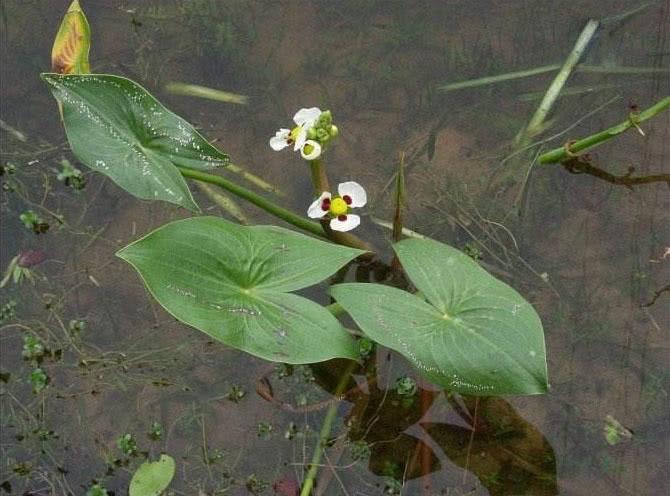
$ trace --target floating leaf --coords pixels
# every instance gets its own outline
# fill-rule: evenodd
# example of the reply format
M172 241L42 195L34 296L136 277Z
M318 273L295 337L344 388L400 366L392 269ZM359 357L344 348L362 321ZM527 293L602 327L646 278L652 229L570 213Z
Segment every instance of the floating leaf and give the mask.
M53 44L51 58L53 71L62 74L86 74L90 73L89 56L90 44L91 40L90 29L87 19L80 6L78 0L73 0L63 19Z
M131 480L129 490L129 496L159 496L169 485L174 476L175 470L175 462L173 458L168 455L163 454L158 461L154 462L147 461L140 465Z
M533 308L513 289L490 275L468 256L453 248L432 240L407 239L393 246L408 276L427 301L417 296L395 288L374 284L340 284L331 288L331 293L370 338L402 354L430 380L448 389L471 395L538 394L547 391L547 379L544 338L541 322Z
M332 315L323 307L307 299L287 292L316 284L331 275L362 252L358 250L323 242L279 227L261 226L248 227L236 225L219 218L197 217L167 224L121 250L118 255L137 269L151 293L164 308L178 319L228 345L269 360L290 363L312 363L336 357L357 358L355 342Z
M198 210L185 181L175 165L198 170L208 170L227 164L229 157L212 146L187 122L165 108L140 85L123 77L108 75L73 75L43 74L42 78L48 83L55 98L62 104L64 125L72 151L80 161L89 167L108 176L121 187L138 198L169 201L194 211Z

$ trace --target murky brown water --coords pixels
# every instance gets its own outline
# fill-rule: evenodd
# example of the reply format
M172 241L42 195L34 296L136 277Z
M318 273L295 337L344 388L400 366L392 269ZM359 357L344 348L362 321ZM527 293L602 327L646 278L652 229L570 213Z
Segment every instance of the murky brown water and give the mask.
M395 477L402 494L662 495L670 490L666 467L670 450L669 293L661 292L670 277L670 196L664 183L625 187L556 166L530 166L538 148L511 156L514 136L527 122L552 78L552 74L446 93L435 90L444 83L563 62L588 17L610 18L590 45L585 60L589 65L643 67L658 71L577 73L567 86L585 91L560 98L544 138L562 133L545 147L556 146L625 119L633 102L645 108L669 93L669 45L668 5L660 2L625 17L641 3L626 1L410 2L82 1L93 29L92 70L125 75L142 83L167 106L197 125L240 165L282 187L285 204L301 212L311 199L310 174L297 159L270 151L266 140L301 107L315 105L332 109L341 134L327 165L332 182L353 179L365 185L372 198L369 214L388 220L392 215L390 180L401 152L407 153L408 227L458 247L477 247L489 268L534 303L545 325L551 389L544 397L450 398L429 387L409 403L393 391L396 378L412 371L397 358L381 353L364 389L343 401L318 486L327 494L389 495ZM1 120L16 131L2 129L2 165L15 164L17 172L1 177L14 191L2 191L2 268L19 250L44 250L48 259L34 268L39 280L2 288L2 303L16 302L15 315L2 323L2 419L0 491L13 494L84 494L94 479L116 494L126 494L129 478L142 456L125 458L115 444L119 435L133 433L141 451L170 453L178 462L173 494L273 494L272 482L303 478L334 382L334 364L284 370L208 340L205 335L177 323L149 298L135 273L113 253L155 226L188 214L169 205L139 202L99 175L86 171L86 188L77 192L55 179L63 158L71 159L53 99L37 74L49 68L50 45L67 2L3 1ZM645 138L633 131L593 152L594 164L616 175L670 173L670 120L667 113L644 124ZM189 82L249 95L249 105L237 106L172 95L163 90L169 81ZM25 335L38 336L50 352L41 363L51 382L39 395L31 393L31 365L20 357ZM30 208L51 225L47 234L33 235L17 218ZM632 433L610 446L603 434L608 414ZM382 249L390 234L367 219L359 233ZM253 224L273 221L259 210L241 204ZM194 188L206 213L227 215ZM158 442L146 437L154 421L165 429ZM81 333L68 329L73 318L87 322ZM228 399L234 386L247 393L236 402ZM275 401L268 401L268 383Z

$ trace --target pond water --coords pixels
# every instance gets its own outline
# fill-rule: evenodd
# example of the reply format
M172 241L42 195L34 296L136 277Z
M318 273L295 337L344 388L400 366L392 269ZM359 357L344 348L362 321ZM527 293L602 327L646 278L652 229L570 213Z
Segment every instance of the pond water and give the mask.
M405 154L407 189L406 227L470 252L535 306L544 323L551 388L546 396L470 398L446 394L423 382L414 398L401 395L395 385L398 378L418 375L396 355L379 350L375 368L353 376L359 385L341 403L314 494L353 495L661 495L670 492L667 464L670 451L670 305L670 194L663 181L625 186L588 173L576 174L559 165L538 166L537 153L627 119L631 104L644 109L669 94L670 24L667 3L620 0L433 1L415 2L358 1L324 2L84 0L83 5L93 30L92 71L124 75L141 83L170 108L196 125L238 164L282 189L281 203L301 213L313 198L308 169L291 154L274 153L266 143L299 107L331 108L341 133L327 160L331 183L354 179L366 186L371 202L358 232L389 258L389 232L372 220L393 218L393 178L401 152ZM155 227L190 213L171 205L137 201L104 177L78 164L67 147L56 105L38 73L49 70L51 44L67 2L8 0L2 3L2 44L2 269L18 253L38 249L47 258L32 268L36 280L7 284L2 290L0 494L84 494L95 482L121 496L144 454L170 453L178 464L170 494L295 494L291 485L303 478L337 378L337 362L310 367L275 366L225 346L174 320L151 299L134 271L113 253ZM554 106L543 132L522 149L513 142L534 112L556 72L452 91L439 89L448 83L563 63L589 17L604 21L582 59L595 70L574 73ZM617 176L650 176L670 173L670 121L666 113L642 124L644 136L634 130L593 150L593 164ZM169 82L193 83L249 96L247 105L214 102L167 92ZM30 361L22 358L26 335L38 339L45 350L34 350L49 381L41 392ZM84 171L85 187L79 190L57 179L64 158ZM192 188L205 213L232 218L204 190ZM25 228L18 216L31 209L51 227L39 235ZM249 223L272 223L272 217L238 200ZM137 454L122 454L116 440L130 433L137 443ZM326 302L319 288L308 293Z

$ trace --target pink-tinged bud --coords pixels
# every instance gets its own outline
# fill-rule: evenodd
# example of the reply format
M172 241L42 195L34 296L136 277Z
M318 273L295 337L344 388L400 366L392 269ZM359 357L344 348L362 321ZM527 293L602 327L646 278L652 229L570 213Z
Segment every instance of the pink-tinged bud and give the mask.
M20 253L17 262L18 266L22 268L29 268L38 265L43 262L46 258L45 252L38 250L27 250Z
M276 481L273 485L273 488L276 495L281 496L299 496L300 487L299 483L294 479L286 477Z

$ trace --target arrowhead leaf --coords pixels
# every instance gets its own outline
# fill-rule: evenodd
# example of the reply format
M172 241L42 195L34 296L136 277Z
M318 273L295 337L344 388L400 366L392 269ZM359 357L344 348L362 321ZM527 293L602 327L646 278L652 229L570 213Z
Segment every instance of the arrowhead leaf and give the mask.
M167 224L121 250L117 255L129 263L139 272L150 292L165 309L179 320L200 330L223 343L268 360L289 363L313 363L337 357L357 358L355 342L330 312L310 300L288 292L316 284L331 275L362 252L358 250L320 241L279 227L261 226L240 226L215 217L197 217Z
M54 96L62 106L63 122L72 151L80 161L92 169L105 174L126 191L140 199L164 200L194 211L198 210L186 183L176 165L197 170L209 170L228 164L228 156L212 146L190 124L167 109L140 85L126 78L110 75L63 75L48 73L41 76L49 85Z
M547 392L546 358L542 324L535 310L512 288L490 275L469 257L456 249L432 240L407 239L393 246L408 276L426 300L395 288L374 284L342 284L331 287L331 293L370 338L402 354L429 380L446 388L470 395L537 394Z

